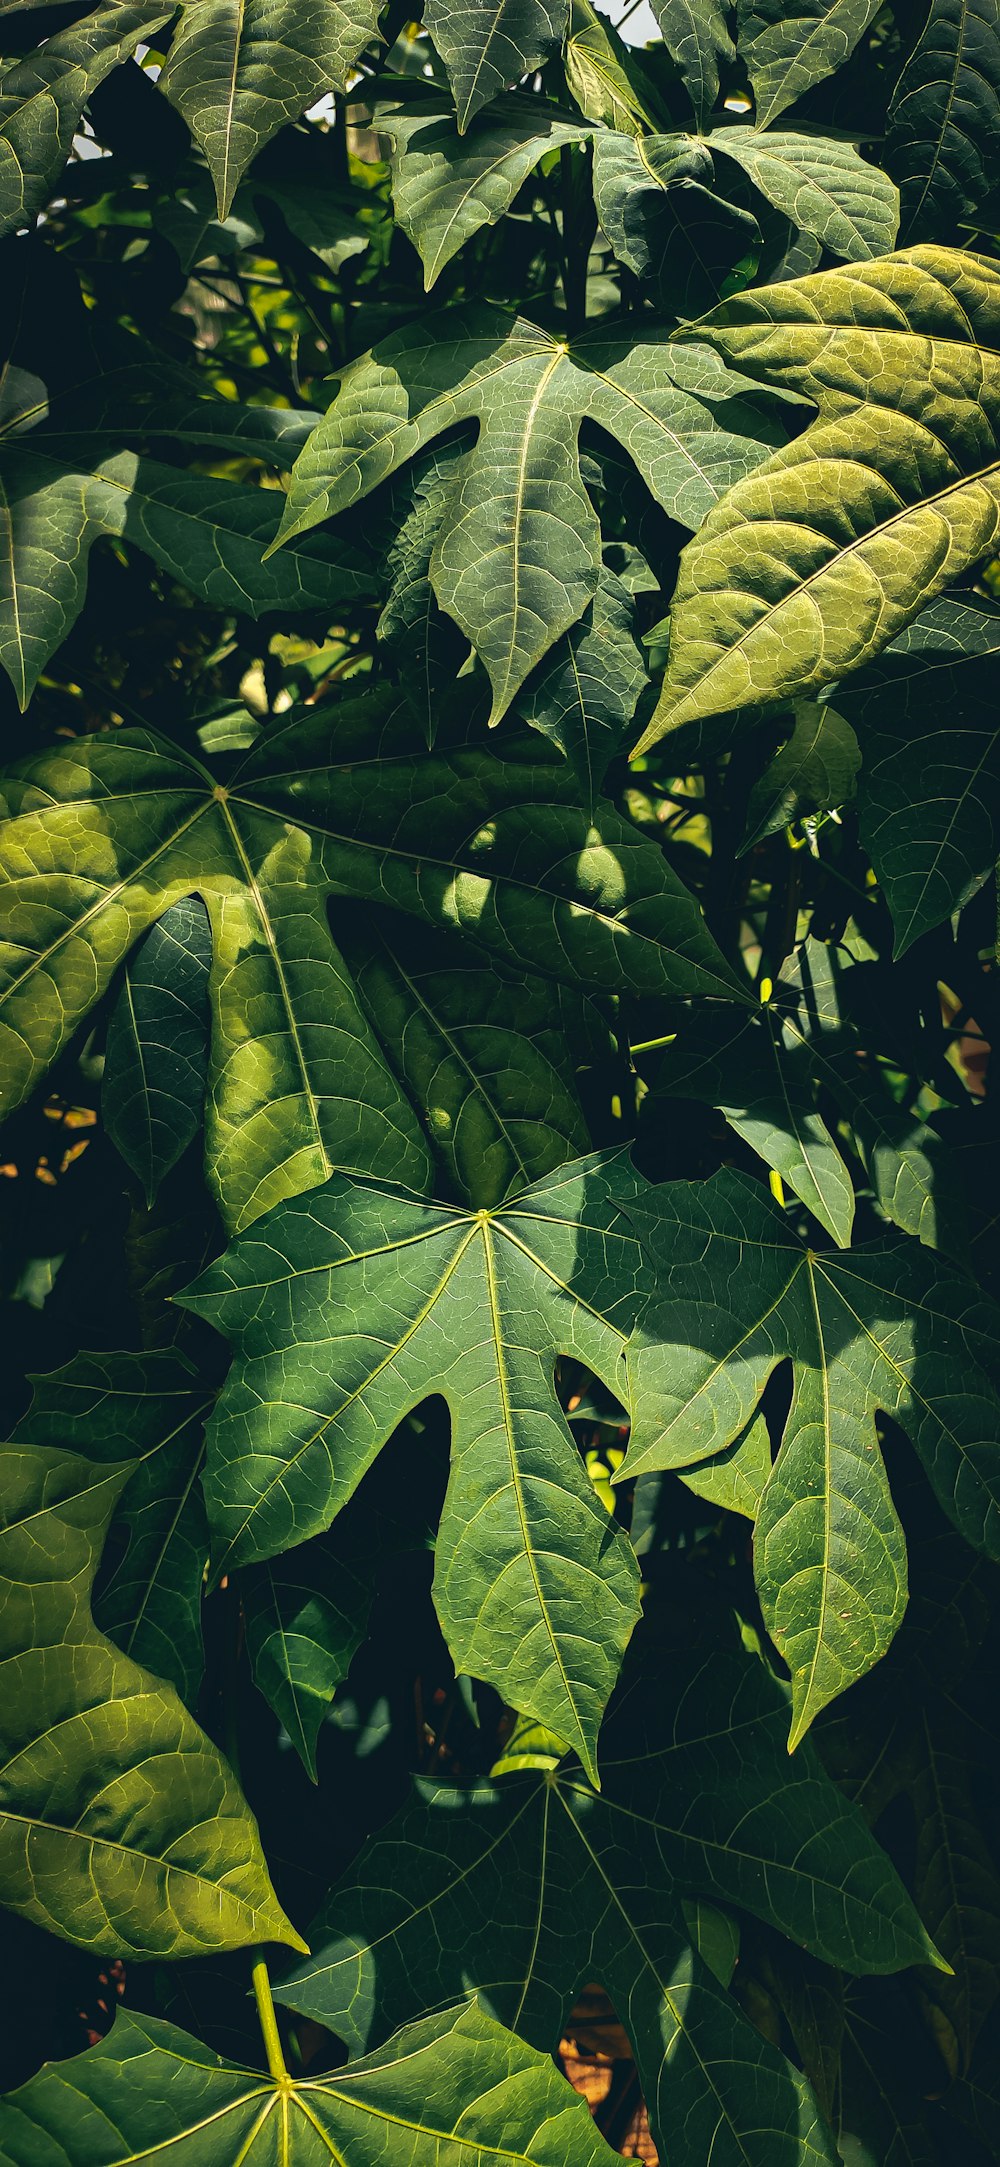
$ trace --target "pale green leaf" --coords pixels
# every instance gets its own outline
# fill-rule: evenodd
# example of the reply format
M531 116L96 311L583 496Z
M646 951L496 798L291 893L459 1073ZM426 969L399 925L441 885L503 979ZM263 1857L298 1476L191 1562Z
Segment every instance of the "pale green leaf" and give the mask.
M885 255L894 245L899 219L899 198L894 184L879 167L865 160L851 143L824 136L772 131L765 134L751 127L722 126L707 138L710 151L736 161L757 189L801 231L815 236L830 254L851 261Z
M566 26L567 0L427 0L423 19L446 66L455 99L459 130L464 130L479 109L542 64L559 49Z
M698 1465L681 1471L680 1478L693 1493L720 1510L739 1513L750 1520L756 1520L765 1486L770 1474L772 1459L770 1436L764 1416L756 1415L742 1435L722 1452Z
M393 145L391 163L393 202L397 220L421 256L428 291L446 264L479 229L496 223L509 209L523 184L547 153L580 142L592 133L583 120L561 114L530 96L502 98L461 137L448 110L422 103L378 109L377 124Z
M160 1182L199 1132L202 1121L208 1062L209 1028L208 983L212 952L211 928L203 904L193 895L174 903L147 935L125 970L123 984L108 1022L101 1109L107 1133L143 1186L148 1205L154 1201Z
M89 1593L109 1520L132 1470L130 1462L96 1464L66 1449L11 1446L5 1454L0 1556L5 1591L0 1621L0 1752L3 1758L3 1805L0 1811L0 1891L6 1904L37 1924L102 1955L179 1958L271 1939L306 1948L277 1904L266 1873L255 1823L228 1766L173 1692L113 1646L93 1625Z
M162 89L182 114L206 158L215 184L219 216L227 217L238 183L252 160L278 130L332 90L344 91L360 54L377 34L378 0L263 0L184 0L161 80Z
M281 2080L227 2063L186 2033L158 2019L121 2010L110 2033L84 2056L47 2066L0 2107L0 2153L7 2167L120 2167L125 2159L201 2167L354 2167L442 2167L446 2159L474 2167L613 2167L614 2157L594 2126L585 2101L574 2093L547 2056L538 2055L473 2005L411 2026L386 2049L335 2073Z
M995 0L931 0L921 32L896 84L889 110L885 154L887 166L900 186L905 240L935 239L945 230L966 219L987 200L995 183L995 152L1000 121L1000 19Z
M781 0L737 0L738 50L747 67L755 95L757 127L765 128L809 90L842 66L877 13L881 0L795 0L791 9Z
M817 812L840 807L853 801L862 756L852 727L833 707L825 703L801 703L797 710L792 733L754 785L748 802L746 835L740 849L742 855L779 830Z
M671 619L670 659L660 704L642 746L699 717L811 693L876 657L946 586L982 559L1000 537L1000 274L988 259L937 248L922 248L758 290L722 304L696 331L735 366L814 400L820 419L730 492L683 553Z
M0 78L0 233L32 224L37 213L43 210L71 151L74 136L86 101L106 76L170 17L172 9L132 0L105 0L105 4L48 38L33 52L12 63Z
M478 423L477 442L465 453L431 561L431 581L438 599L476 649L494 685L492 721L500 719L536 664L583 613L597 586L601 560L599 524L580 473L578 438L582 420L595 423L625 448L660 505L683 524L696 525L730 482L763 459L777 427L764 410L740 402L738 378L715 374L653 332L633 341L598 328L570 344L528 322L484 306L452 309L399 331L343 372L339 394L296 462L278 542L286 542L363 497L447 428L467 420Z

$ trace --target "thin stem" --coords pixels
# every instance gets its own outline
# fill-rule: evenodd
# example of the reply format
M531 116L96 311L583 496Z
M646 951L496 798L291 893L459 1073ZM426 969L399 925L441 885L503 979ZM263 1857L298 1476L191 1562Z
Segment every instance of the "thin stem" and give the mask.
M276 2083L286 2085L291 2081L285 2062L276 2017L266 1960L262 1955L254 1963L252 1969L252 1985L270 2072Z

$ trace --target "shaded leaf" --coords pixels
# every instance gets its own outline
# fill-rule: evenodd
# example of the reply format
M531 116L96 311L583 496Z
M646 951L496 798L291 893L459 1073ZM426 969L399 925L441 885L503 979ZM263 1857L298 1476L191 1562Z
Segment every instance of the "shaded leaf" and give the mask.
M887 166L900 186L905 240L935 238L983 205L994 183L992 160L1000 119L1000 21L994 0L930 0L923 28L896 84L889 110L885 154Z
M158 2019L120 2011L109 2035L83 2057L48 2065L0 2108L0 2142L11 2167L46 2167L56 2155L73 2159L76 2167L118 2167L124 2153L149 2160L161 2153L185 2167L262 2167L278 2158L291 2167L332 2159L344 2167L377 2167L390 2154L399 2167L436 2167L447 2156L475 2158L478 2167L611 2167L613 2156L592 2123L586 2105L551 2065L473 2006L413 2025L389 2048L334 2074L281 2080L227 2063L188 2034Z
M458 135L450 111L423 104L378 109L377 125L394 146L391 162L394 207L397 220L418 251L425 266L425 289L430 289L448 261L479 230L498 221L509 210L524 181L550 151L580 142L592 132L583 121L557 112L533 98L514 96L497 101L482 119L472 124L464 137Z
M842 66L877 13L881 0L796 0L792 10L780 0L737 0L738 50L748 69L755 96L757 127L765 128L807 91Z
M564 66L567 85L582 113L588 118L637 137L654 124L648 108L649 94L635 59L606 16L596 11L587 0L570 0L570 31L564 54Z
M668 51L682 72L694 109L698 129L704 133L719 93L720 65L733 61L735 52L727 21L727 9L717 0L653 0L653 11Z
M0 78L0 234L30 224L46 203L69 156L80 117L90 95L110 72L168 19L173 9L130 0L106 0L91 13L46 39L36 50L11 64Z
M862 260L887 253L895 242L899 213L898 194L890 178L877 167L863 158L851 143L827 137L773 131L763 134L756 128L724 125L708 137L710 151L734 160L772 205L787 216L799 230L815 236L829 253L848 260Z
M447 69L455 99L459 130L463 131L480 108L532 70L539 67L559 48L566 25L566 0L474 0L427 0L423 18Z
M610 761L622 749L639 700L648 683L644 660L632 632L634 610L631 596L620 579L604 565L599 574L595 597L579 623L562 636L526 684L518 698L516 712L522 720L556 744L571 767L583 805L593 810Z
M319 1731L337 1686L345 1679L352 1659L364 1637L372 1598L371 1576L365 1560L358 1560L353 1546L322 1535L275 1560L251 1567L240 1579L248 1651L256 1684L271 1706L311 1776L316 1779L316 1750Z
M90 1614L90 1589L109 1519L132 1471L130 1463L96 1464L64 1449L10 1446L5 1457L0 1558L6 1590L0 1630L0 1735L4 1764L3 1807L0 1813L0 1886L5 1904L49 1930L105 1956L184 1957L271 1939L305 1948L277 1904L268 1880L255 1823L228 1766L170 1689L152 1677L100 1635Z
M792 733L752 788L747 809L747 831L740 849L743 854L771 835L813 813L839 807L852 801L862 757L853 729L835 709L827 704L802 703L798 708Z
M695 316L712 306L722 293L743 282L742 275L754 262L760 233L752 216L713 193L714 165L707 144L682 134L638 137L610 132L597 134L594 145L594 193L600 223L619 261L650 286L658 302L672 316Z
M152 1204L161 1180L191 1143L201 1127L207 1077L210 1027L208 985L212 951L211 926L200 899L190 895L171 906L146 936L125 970L123 986L109 1020L102 1094L102 1114L109 1137L143 1185L148 1205Z

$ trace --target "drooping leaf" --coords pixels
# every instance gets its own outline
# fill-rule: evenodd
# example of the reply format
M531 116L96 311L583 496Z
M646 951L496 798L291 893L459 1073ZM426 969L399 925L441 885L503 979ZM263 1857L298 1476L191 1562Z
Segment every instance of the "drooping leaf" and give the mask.
M887 166L900 186L905 241L938 239L985 202L994 183L992 161L1000 119L1000 18L993 0L930 0L923 28L896 84L889 110L885 154Z
M809 1746L790 1769L784 1743L785 1697L760 1665L688 1602L630 1673L608 1721L602 1746L603 1790L598 1797L576 1766L532 1768L461 1789L420 1782L412 1799L331 1892L313 1929L314 1954L277 1990L283 2002L331 2027L355 2049L382 2038L412 2009L434 2007L473 1986L484 2005L542 2047L554 2047L581 1978L599 1981L626 2019L660 2156L760 2163L831 2157L801 2080L772 2048L764 2047L691 1949L687 1902L733 1905L756 1914L824 1957L878 1971L929 1958L929 1944L900 1883L857 1811L845 1805Z
M751 790L747 811L747 829L741 848L743 854L782 828L812 814L845 805L853 799L862 756L853 729L834 707L825 703L802 703L797 711L792 732Z
M653 125L647 89L632 53L619 37L609 19L590 5L588 0L571 0L569 33L564 54L564 65L567 84L582 113L589 119L637 136Z
M624 1384L624 1343L652 1288L650 1269L627 1208L646 1187L623 1154L581 1159L494 1210L459 1211L337 1176L322 1189L273 1213L204 1273L182 1301L231 1339L235 1358L209 1437L206 1494L219 1572L275 1554L329 1525L403 1416L433 1391L446 1398L452 1421L452 1472L436 1545L433 1593L457 1670L495 1685L509 1703L568 1739L591 1770L600 1720L637 1615L638 1574L629 1543L594 1492L556 1397L553 1372L560 1353L582 1360L615 1391Z
M942 589L985 556L1000 533L1000 470L994 433L1000 422L1000 276L987 259L936 248L922 248L758 290L723 303L696 331L738 367L815 400L820 419L731 491L683 554L671 621L670 658L661 703L642 745L697 717L814 692L877 656ZM934 428L927 427L927 400L934 399Z
M195 1138L202 1123L209 1050L208 984L212 953L211 928L204 905L191 895L172 905L151 929L126 967L123 984L108 1024L102 1097L103 1118L110 1138L144 1186L147 1203L152 1204L161 1180Z
M893 246L898 228L899 202L895 186L881 169L862 157L852 144L833 138L737 126L718 127L707 140L710 151L736 161L770 203L789 218L799 230L815 236L830 254L851 261L885 255Z
M972 1544L995 1556L1000 1542L1000 1486L990 1439L996 1424L994 1311L973 1285L920 1246L897 1241L863 1245L844 1255L815 1251L802 1243L765 1192L745 1175L726 1171L701 1184L671 1184L657 1193L658 1219L648 1238L663 1256L660 1297L643 1319L630 1354L634 1431L620 1480L650 1468L682 1468L728 1446L750 1418L767 1377L784 1355L793 1361L793 1397L780 1450L763 1496L755 1530L755 1572L765 1621L792 1673L794 1746L819 1710L886 1652L902 1616L906 1594L906 1548L876 1441L875 1413L889 1413L905 1427L944 1510Z
M880 0L796 0L791 10L780 0L737 0L738 50L748 69L756 101L756 125L763 130L816 83L834 73L846 61L878 11Z
M429 925L461 931L503 963L607 994L615 988L746 998L707 931L697 906L654 847L609 807L584 812L566 762L496 758L461 743L430 757L390 695L368 696L309 713L265 737L223 786L195 759L149 733L126 731L79 740L30 761L7 781L2 866L9 942L0 1026L0 1080L7 1107L23 1099L124 961L134 940L185 894L199 893L211 920L214 956L207 1134L208 1176L227 1225L243 1226L279 1200L323 1181L337 1165L423 1189L431 1180L431 1155L406 1085L385 1056L330 932L326 907L331 894L394 908Z
M457 134L452 115L443 106L421 104L378 109L378 128L391 140L393 201L397 220L418 251L425 266L425 289L430 290L448 261L482 226L495 224L509 210L524 181L550 151L580 142L592 132L582 120L560 113L530 97L514 95L497 101L482 119L473 123L464 137Z
M69 156L80 117L90 95L109 73L169 18L172 10L141 0L106 0L91 13L46 39L36 50L11 64L0 78L0 234L31 224L46 203Z
M1000 610L970 595L943 598L928 607L876 662L845 686L846 704L860 735L863 764L859 785L859 830L894 919L897 955L963 905L990 872L1000 852L1000 732L996 711L996 659L1000 652Z
M594 146L594 191L599 220L619 260L649 287L661 306L673 317L702 315L726 290L739 283L755 259L760 232L752 216L713 193L714 167L707 143L682 135L636 137L628 133L606 131L596 135Z
M119 2167L124 2156L154 2160L161 2154L184 2167L267 2167L280 2158L284 2167L313 2167L332 2159L342 2167L377 2167L391 2155L394 2167L436 2167L448 2157L480 2167L611 2167L615 2158L592 2123L586 2104L545 2057L534 2052L473 2005L411 2026L386 2049L333 2074L282 2080L225 2062L190 2035L158 2019L121 2011L101 2044L69 2062L50 2063L0 2108L0 2145L9 2167L40 2167L57 2156L73 2159L77 2167Z
M727 11L719 0L653 0L653 12L668 50L681 71L694 108L697 129L705 134L718 96L720 81L720 65L733 61L735 52L727 21Z
M182 114L207 160L215 186L219 216L226 218L241 178L255 156L286 122L293 121L331 89L343 91L362 51L378 33L378 0L287 0L184 0L161 81L163 90Z
M252 1566L241 1578L241 1595L248 1650L256 1684L273 1708L311 1777L315 1780L318 1733L337 1686L343 1681L365 1633L372 1598L371 1573L347 1544L323 1535L275 1560Z
M423 18L447 69L455 99L460 132L483 106L542 64L557 50L566 27L567 0L427 0Z
M499 721L529 674L563 632L578 621L596 589L601 561L598 520L581 478L577 441L582 419L594 422L625 447L658 502L683 524L696 524L732 480L763 459L777 426L764 413L739 402L739 379L688 366L662 335L631 342L598 329L569 344L523 320L484 306L452 310L396 333L344 372L338 397L296 462L278 541L284 543L358 500L447 428L469 419L479 423L477 442L466 454L431 560L431 582L443 608L456 619L490 674L494 695L492 721Z
M200 1486L204 1422L215 1399L180 1353L171 1350L151 1353L81 1354L61 1369L34 1380L32 1405L14 1432L14 1444L61 1450L68 1439L96 1468L130 1459L111 1523L111 1571L102 1568L92 1605L96 1623L128 1657L172 1684L189 1707L196 1698L203 1670L201 1597L209 1540Z
M132 1471L131 1463L95 1463L65 1449L10 1446L5 1454L0 1555L5 1592L0 1621L0 1746L4 1765L0 1836L0 1890L4 1903L45 1928L105 1956L184 1957L271 1939L305 1949L271 1891L254 1820L226 1763L173 1693L104 1638L90 1615L90 1590L110 1516Z

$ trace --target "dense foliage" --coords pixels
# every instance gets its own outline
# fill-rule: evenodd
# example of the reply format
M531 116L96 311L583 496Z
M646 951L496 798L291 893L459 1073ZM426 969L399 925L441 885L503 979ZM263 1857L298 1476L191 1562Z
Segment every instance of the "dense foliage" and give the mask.
M551 2060L586 1989L602 1988L626 2032L662 2167L980 2167L1000 2152L995 1692L1000 1485L996 878L1000 796L1000 58L999 1L658 0L618 30L584 0L428 0L421 23L392 0L8 0L0 9L0 221L5 309L0 424L2 779L3 1463L0 1475L0 1899L6 1907L3 2167L339 2162L339 2167L600 2167L608 2141Z

